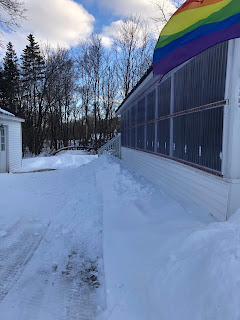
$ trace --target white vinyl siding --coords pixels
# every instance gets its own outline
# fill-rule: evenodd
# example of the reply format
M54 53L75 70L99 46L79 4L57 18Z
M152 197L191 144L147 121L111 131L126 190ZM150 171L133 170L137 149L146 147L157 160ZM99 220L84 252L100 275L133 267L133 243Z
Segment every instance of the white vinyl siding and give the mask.
M9 133L9 170L10 172L16 170L20 168L22 164L22 140L21 123L17 122L16 124L15 122L10 124L8 129Z
M184 198L194 202L202 207L207 209L214 217L221 221L225 221L227 216L228 197L229 189L229 183L225 182L222 178L177 162L173 160L166 159L162 157L149 153L122 147L121 154L122 159L129 165L154 182L166 184L167 186L177 194L184 197Z
M17 170L21 167L22 163L22 130L21 125L22 125L20 121L13 119L14 120L10 119L8 121L7 117L1 118L1 115L0 118L0 123L6 126L7 141L6 145L7 153L7 170L10 172Z

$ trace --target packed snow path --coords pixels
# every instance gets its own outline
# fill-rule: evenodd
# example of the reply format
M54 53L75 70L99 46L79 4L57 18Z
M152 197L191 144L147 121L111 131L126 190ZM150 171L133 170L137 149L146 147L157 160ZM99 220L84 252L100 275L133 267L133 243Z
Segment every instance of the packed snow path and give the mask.
M113 157L104 156L91 162L85 166L77 167L77 158L72 162L74 169L68 169L67 161L60 156L50 165L66 168L50 172L19 174L0 174L0 252L2 256L0 263L0 320L7 320L148 320L229 320L240 320L240 212L236 213L228 222L216 222L209 213L189 203L183 202L163 186L154 185ZM46 159L30 160L31 168L39 169L39 165L49 167Z
M1 246L0 257L0 277L1 281L0 286L0 301L2 301L11 288L17 280L23 271L24 267L31 258L36 249L41 241L46 231L46 226L40 225L35 222L31 221L27 221L23 219L20 219L11 226L8 226L7 230L1 232L0 236L1 238L0 242Z
M1 199L0 256L0 320L42 320L81 319L86 320L95 319L96 315L105 307L102 253L102 211L101 198L96 187L95 170L88 171L82 168L40 173L1 175Z

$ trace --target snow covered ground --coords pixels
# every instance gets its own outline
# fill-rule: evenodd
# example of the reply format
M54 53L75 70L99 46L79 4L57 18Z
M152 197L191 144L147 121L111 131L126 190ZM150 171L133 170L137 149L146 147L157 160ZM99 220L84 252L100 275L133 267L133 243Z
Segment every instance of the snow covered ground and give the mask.
M82 165L84 165L91 161L98 156L94 155L90 155L83 151L74 151L76 150L69 151L71 150L67 151L64 150L55 156L44 157L38 156L40 157L34 157L23 159L23 162L21 170L17 170L23 172L45 169L57 169L76 168Z
M229 222L215 222L209 213L178 199L163 186L154 185L113 157L102 156L99 160L92 156L93 161L84 166L73 164L72 168L53 171L22 174L0 174L0 320L86 319L111 320L214 320L240 320L240 212L235 214ZM49 168L48 157L43 167Z
M95 170L87 170L82 166L76 169L67 169L48 172L20 174L1 174L0 179L0 219L1 223L0 232L0 320L29 320L94 319L96 315L105 305L102 251L102 209L101 196L96 187L95 178ZM49 167L48 160L52 158L45 158L46 166ZM35 158L37 164L40 158Z

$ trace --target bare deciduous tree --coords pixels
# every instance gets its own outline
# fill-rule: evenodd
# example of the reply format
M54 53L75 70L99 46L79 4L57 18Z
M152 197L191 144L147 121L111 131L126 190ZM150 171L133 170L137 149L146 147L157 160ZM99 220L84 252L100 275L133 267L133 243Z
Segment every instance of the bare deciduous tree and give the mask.
M0 24L5 27L6 27L10 30L13 30L13 28L19 26L20 21L24 19L25 19L25 14L26 10L24 6L24 3L18 0L0 0Z
M70 53L67 49L59 48L56 50L48 49L45 56L46 64L44 87L43 93L45 101L45 112L48 116L47 120L49 130L48 135L51 141L51 146L57 149L63 145L68 146L69 131L70 127L69 122L70 115L73 108L73 101L75 86L75 75L73 61L70 56Z
M99 127L97 123L100 117L99 115L100 109L101 83L104 71L104 62L105 60L104 55L104 51L101 37L97 34L93 34L87 43L81 43L79 46L79 50L78 65L80 80L79 90L81 97L82 103L85 111L86 129L86 140L88 137L88 114L91 108L92 111L94 124L93 123L94 138L97 142L97 133L99 133Z
M116 105L116 96L118 92L118 82L116 78L116 65L111 63L111 55L109 54L106 58L106 67L105 71L103 75L101 93L102 91L102 109L104 121L103 133L105 137L105 139L109 139L108 134L112 138L111 134L113 134L113 121L115 109L114 108Z
M171 0L167 2L165 1L167 0L151 0L152 3L156 9L157 13L156 16L152 17L152 21L153 20L158 24L160 24L161 29L162 27L162 26L166 24L176 9L177 9L183 4L184 0Z
M146 71L151 63L152 55L152 47L151 39L148 26L145 20L136 15L131 15L124 20L119 26L117 33L114 38L114 47L116 58L116 62L118 75L120 86L122 90L122 96L126 97L131 90Z

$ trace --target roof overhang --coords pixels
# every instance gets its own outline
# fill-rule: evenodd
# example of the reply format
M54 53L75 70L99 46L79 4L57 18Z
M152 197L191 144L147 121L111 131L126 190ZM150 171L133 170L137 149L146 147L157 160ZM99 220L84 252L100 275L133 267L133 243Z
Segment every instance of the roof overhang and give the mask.
M13 121L22 122L22 123L26 121L22 118L14 116L12 116L5 114L0 113L0 122L1 120L8 121Z

